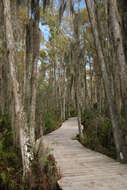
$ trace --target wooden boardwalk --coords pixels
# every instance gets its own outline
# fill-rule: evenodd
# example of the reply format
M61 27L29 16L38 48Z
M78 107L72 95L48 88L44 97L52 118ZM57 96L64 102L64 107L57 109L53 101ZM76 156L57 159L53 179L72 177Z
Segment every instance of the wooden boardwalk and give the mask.
M57 162L57 164L60 169L62 177L59 182L60 187L64 190L127 190L127 165L124 165L117 162L102 154L95 152L83 147L78 141L74 140L73 139L77 133L78 131L77 121L76 118L70 118L70 119L64 122L61 128L44 137L44 143L46 140L46 144L52 149L54 155Z

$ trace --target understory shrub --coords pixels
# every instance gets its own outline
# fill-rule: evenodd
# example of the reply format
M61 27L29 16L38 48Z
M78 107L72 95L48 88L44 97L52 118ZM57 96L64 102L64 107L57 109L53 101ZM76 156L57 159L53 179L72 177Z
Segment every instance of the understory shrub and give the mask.
M40 153L36 152L34 156L34 159L31 164L32 164L31 171L28 178L25 180L23 180L22 162L21 158L20 149L14 146L13 143L13 135L8 116L4 116L4 117L0 115L0 190L52 190L56 190L57 188L57 181L60 177L59 171L57 170L56 163L54 158L50 153L50 151L45 148Z
M44 120L43 118L44 122L44 128L43 131L44 129L44 134L50 133L51 132L59 127L61 123L59 119L58 118L56 113L52 111L49 111L45 113L44 116Z
M43 152L43 154L41 154L41 157L36 154L34 156L35 159L33 160L32 165L32 169L31 173L29 177L30 178L29 189L36 190L58 190L57 182L60 177L60 173L57 168L56 165L55 159L54 159L53 155L49 154L50 153Z
M83 134L83 138L82 143L87 147L93 150L98 151L114 158L116 158L115 146L114 143L112 129L111 122L109 118L102 114L101 114L94 110L91 111L87 110L82 115Z
M13 136L12 131L11 129L8 115L4 116L0 115L0 189L3 190L18 190L23 189L22 182L22 167L21 163L22 163L21 159L20 150L14 146L13 145Z
M76 117L77 116L77 112L76 108L72 108L74 109L71 109L70 113L70 117Z

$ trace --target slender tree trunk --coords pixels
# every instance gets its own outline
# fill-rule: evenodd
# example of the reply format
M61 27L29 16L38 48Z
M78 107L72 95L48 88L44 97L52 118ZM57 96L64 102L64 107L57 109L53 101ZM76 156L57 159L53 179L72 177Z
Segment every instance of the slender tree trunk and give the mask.
M120 119L115 105L113 96L111 90L110 82L108 76L104 59L103 52L101 47L101 43L99 39L99 35L98 28L96 20L95 9L95 5L93 0L86 0L87 8L91 24L93 30L93 34L96 48L98 57L99 58L101 70L103 78L105 89L106 95L108 102L110 114L111 119L112 123L114 139L117 153L117 159L121 161L123 161L127 160L127 156L124 145L124 141L121 133L120 126Z
M80 141L82 141L82 137L81 124L81 114L80 101L79 96L80 98L79 93L80 93L79 90L79 68L78 61L75 57L76 54L77 56L76 51L74 56L75 60L74 59L75 64L74 67L75 65L75 70L74 85L75 97L75 101L78 117L77 118L78 122L79 136Z
M13 92L15 105L15 109L17 122L19 125L19 130L20 144L22 156L23 169L24 175L27 175L30 168L30 159L34 158L33 157L32 151L29 150L29 140L30 140L29 136L27 123L26 118L26 114L25 114L22 101L22 97L19 88L19 84L16 77L15 57L15 44L12 27L11 19L10 0L3 0L4 8L4 14L6 33L6 37L8 54L9 66L12 83Z
M1 0L0 5L0 112L3 116L7 114L7 110L8 110L10 106L9 103L10 98L9 89L9 70L8 65L7 52L4 45L5 37L4 19L3 9L3 5Z
M80 141L82 141L82 137L81 124L81 111L79 101L79 91L77 81L75 81L75 99L76 107L78 115L77 119L78 121L79 137Z
M64 62L63 65L64 63L63 68L63 84L64 82L63 87L63 119L65 122L66 116L66 80L65 82L66 74L66 70Z
M80 106L79 85L80 65L80 54L79 49L78 49L80 45L79 44L79 14L77 13L75 13L74 20L73 19L74 30L74 34L75 42L74 46L75 48L73 54L74 74L74 85L75 101L76 107L78 115L78 121L79 137L80 141L82 141L82 137L81 124L81 111Z
M116 56L118 60L120 71L120 78L121 90L123 105L125 110L126 126L127 128L127 67L125 57L123 45L123 41L122 36L121 29L120 27L118 18L120 17L118 11L117 3L116 0L110 0L109 2L110 18L111 18L110 21L112 33L114 41L114 45L116 52Z
M35 119L36 103L36 99L37 73L37 64L39 55L40 41L39 22L40 18L39 1L40 0L34 1L36 0L33 1L34 5L33 4L34 8L30 8L32 9L27 11L29 15L30 10L33 18L29 18L29 22L26 28L26 53L25 58L26 56L24 75L24 105L25 111L27 114L27 120L29 128L30 136L32 145L36 144L35 143Z
M89 64L90 68L90 97L91 107L92 109L93 101L93 76L92 67L91 63L90 63ZM89 61L90 62L90 59L89 57Z
M85 101L84 99L85 103L85 109L87 109L87 103L88 99L86 98L88 98L88 94L87 83L87 74L86 67L86 63L85 61L84 72L85 73L84 80L85 80L84 83L84 87L85 93L84 91L85 97Z
M122 27L123 41L124 49L126 60L126 65L127 63L127 1L125 0L117 0L120 14L121 16L121 20L120 18Z

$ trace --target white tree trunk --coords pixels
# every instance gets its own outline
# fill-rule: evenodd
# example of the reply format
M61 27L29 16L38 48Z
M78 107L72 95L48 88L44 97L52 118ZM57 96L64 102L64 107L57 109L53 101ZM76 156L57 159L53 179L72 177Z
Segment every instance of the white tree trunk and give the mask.
M5 20L6 36L7 46L8 54L9 66L12 83L13 92L14 96L14 100L17 123L19 124L19 129L20 145L22 156L23 169L24 175L28 175L27 174L30 168L30 161L33 157L32 151L27 147L30 147L30 143L29 145L30 140L26 118L26 114L25 114L23 106L21 92L20 94L19 84L16 77L15 57L15 44L12 27L11 18L10 0L3 0L4 8L4 16Z

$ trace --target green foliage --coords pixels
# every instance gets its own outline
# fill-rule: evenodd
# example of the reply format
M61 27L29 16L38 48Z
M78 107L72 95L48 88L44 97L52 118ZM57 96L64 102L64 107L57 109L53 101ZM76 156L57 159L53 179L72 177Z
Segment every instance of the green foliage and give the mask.
M11 129L8 115L4 116L0 116L0 189L3 190L22 190L26 189L39 190L55 190L57 187L57 180L58 180L60 176L58 171L57 170L56 163L54 157L50 155L48 150L43 151L41 158L36 154L34 155L34 159L32 162L31 173L27 176L30 178L23 180L22 175L22 164L20 150L13 145L13 136L12 131ZM48 130L52 130L52 127L56 127L56 119L55 114L51 113L49 113L45 116L46 122L46 126ZM47 119L51 117L50 121Z
M109 118L101 114L94 110L90 111L86 110L82 115L83 133L83 144L89 148L90 148L97 151L101 152L115 158L115 149L113 137L112 130L111 122Z
M47 152L43 150L43 152L41 156L40 156L36 154L34 155L34 159L32 163L32 170L30 176L30 183L28 189L32 189L47 190L53 190L57 189L57 181L60 177L59 171L57 170L56 163L54 158L51 154L47 154Z
M18 190L22 189L21 178L22 180L22 171L21 158L19 149L15 148L13 145L13 137L11 129L8 115L2 116L0 114L0 189Z
M77 112L76 108L72 108L70 112L70 116L72 117L76 117L77 116Z
M59 126L59 122L57 118L57 114L53 111L49 111L45 113L44 118L45 125L44 129L44 133L48 133L58 128Z
M36 130L36 134L37 138L39 138L42 130L44 134L46 134L56 129L60 126L60 112L58 107L57 106L56 97L55 99L53 85L50 80L48 82L47 78L45 81L41 76L40 80L38 80L37 99L36 121L37 125Z

